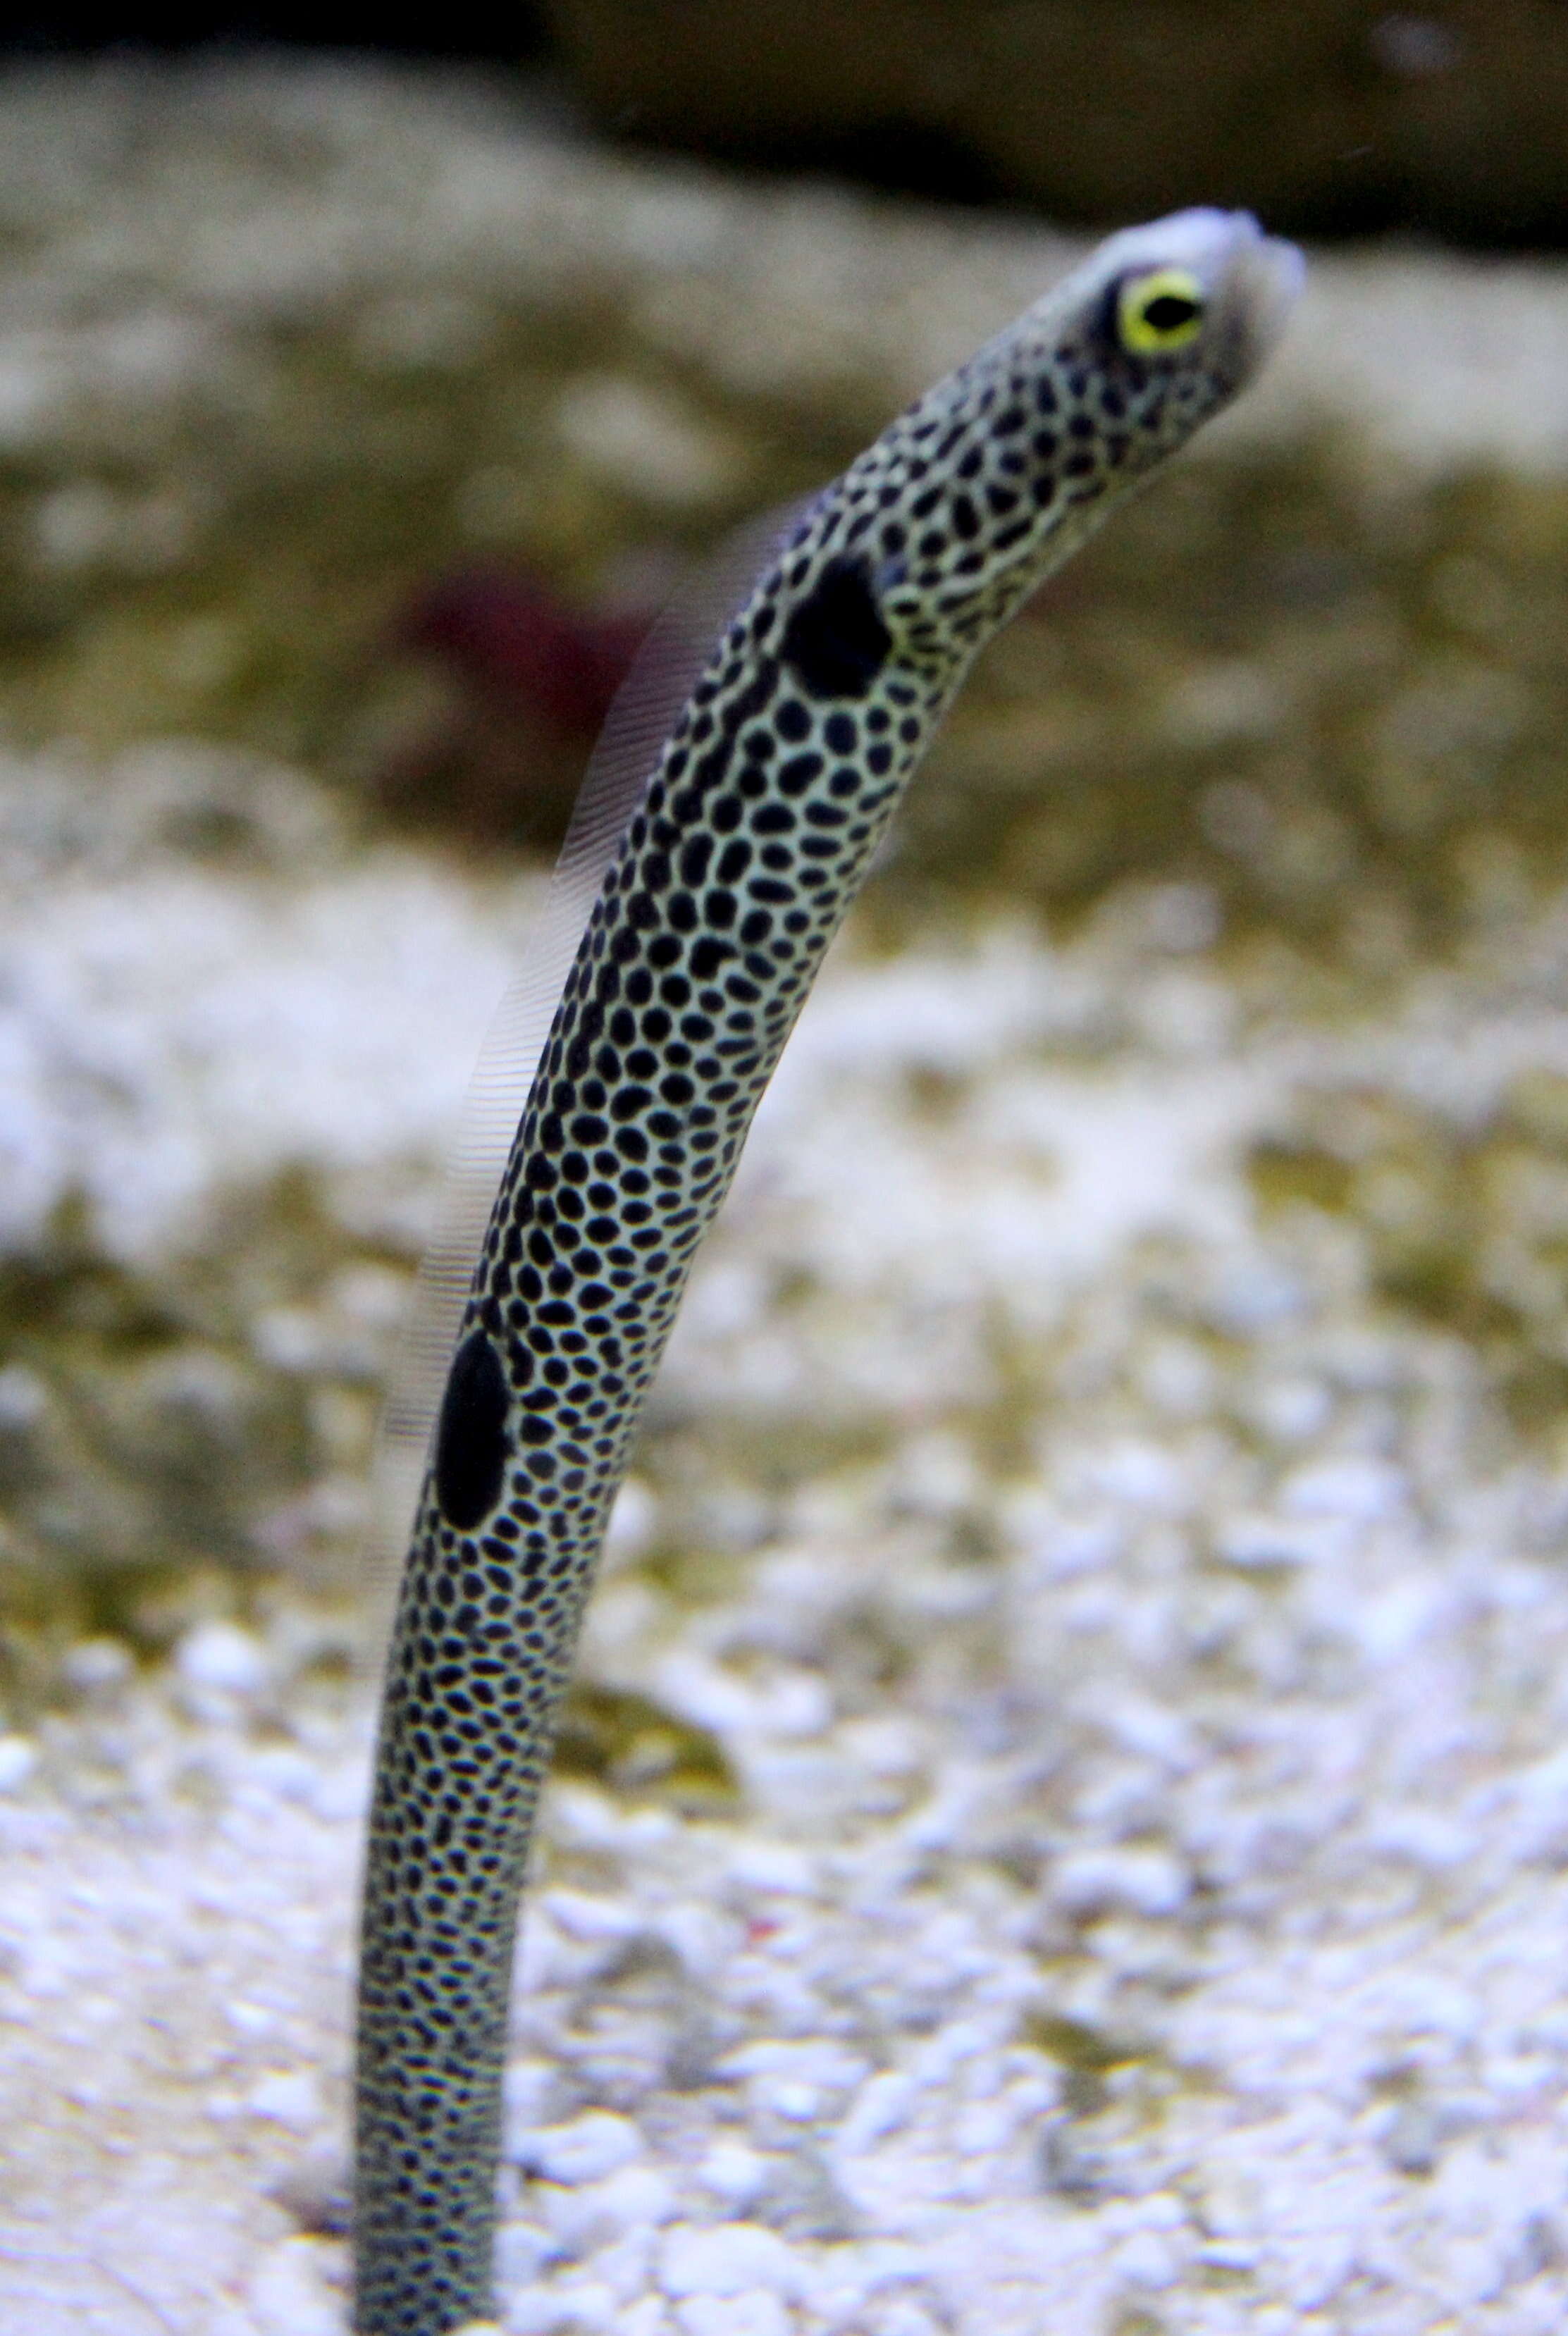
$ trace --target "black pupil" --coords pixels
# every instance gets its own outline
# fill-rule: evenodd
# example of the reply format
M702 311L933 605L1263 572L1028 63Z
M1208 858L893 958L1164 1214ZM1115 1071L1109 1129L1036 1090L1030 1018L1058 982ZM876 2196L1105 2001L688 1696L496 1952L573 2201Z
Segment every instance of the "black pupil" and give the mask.
M1144 312L1145 324L1159 333L1172 332L1191 322L1198 313L1198 304L1192 298L1174 293L1161 293L1149 302Z

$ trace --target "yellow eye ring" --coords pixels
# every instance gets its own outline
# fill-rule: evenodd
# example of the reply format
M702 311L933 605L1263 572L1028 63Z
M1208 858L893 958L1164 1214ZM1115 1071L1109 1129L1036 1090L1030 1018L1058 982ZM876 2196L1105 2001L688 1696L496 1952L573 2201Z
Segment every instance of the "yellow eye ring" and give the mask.
M1116 305L1117 332L1124 349L1131 355L1152 355L1177 349L1193 342L1201 331L1204 315L1203 291L1198 278L1187 270L1169 266L1130 277L1120 287Z

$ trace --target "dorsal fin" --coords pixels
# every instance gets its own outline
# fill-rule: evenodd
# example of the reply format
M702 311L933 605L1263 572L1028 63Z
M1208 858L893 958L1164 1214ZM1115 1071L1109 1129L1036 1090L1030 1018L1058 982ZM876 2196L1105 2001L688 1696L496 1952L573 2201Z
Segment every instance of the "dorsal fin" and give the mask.
M816 498L808 497L744 525L677 590L638 651L611 707L584 776L539 920L483 1042L448 1163L432 1241L420 1267L387 1390L374 1458L366 1572L370 1617L366 1665L377 1669L451 1356L497 1190L570 965L627 822L718 638Z

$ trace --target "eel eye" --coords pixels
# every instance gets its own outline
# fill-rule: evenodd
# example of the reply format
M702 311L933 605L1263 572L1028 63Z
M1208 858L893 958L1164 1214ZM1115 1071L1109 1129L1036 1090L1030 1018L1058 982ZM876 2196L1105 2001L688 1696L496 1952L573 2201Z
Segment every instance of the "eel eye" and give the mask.
M1177 349L1193 341L1201 330L1204 314L1204 299L1199 280L1186 269L1167 267L1127 277L1118 291L1115 314L1118 337L1127 354L1144 356Z

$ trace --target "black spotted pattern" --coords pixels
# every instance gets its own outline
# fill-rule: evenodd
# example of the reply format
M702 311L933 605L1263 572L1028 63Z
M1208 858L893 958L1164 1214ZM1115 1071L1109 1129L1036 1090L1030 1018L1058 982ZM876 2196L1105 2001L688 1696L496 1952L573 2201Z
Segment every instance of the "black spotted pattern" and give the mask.
M609 1504L698 1245L729 1184L752 1115L829 942L869 864L903 786L978 647L1123 494L1232 393L1245 369L1205 334L1180 354L1144 360L1119 355L1100 336L1098 287L1043 304L895 423L823 498L720 641L628 826L574 961L489 1228L412 1540L386 1678L365 1890L358 2021L355 2327L362 2336L439 2336L488 2312L502 2068L514 1930L535 1805Z

